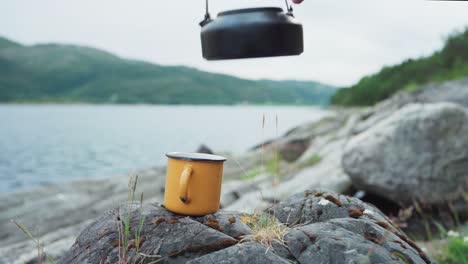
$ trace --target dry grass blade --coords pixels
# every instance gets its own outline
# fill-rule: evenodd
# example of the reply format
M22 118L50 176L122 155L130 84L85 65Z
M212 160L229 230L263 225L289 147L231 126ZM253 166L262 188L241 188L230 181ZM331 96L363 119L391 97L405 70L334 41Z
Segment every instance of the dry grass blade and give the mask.
M153 264L161 262L161 261L165 259L160 255L151 255L140 253L138 254L143 257L141 261L143 263L145 263L145 260L148 258L158 258L157 260L147 263L149 264Z
M128 185L128 197L125 206L126 207L123 211L119 206L118 211L117 227L119 238L118 264L134 264L143 262L138 260L140 255L140 245L144 239L142 232L144 226L145 218L143 215L143 201L144 197L142 192L140 196L139 201L135 201L135 197L138 180L138 175L132 175L129 180ZM139 207L136 211L140 220L139 220L134 232L132 232L131 221L136 203L139 203ZM129 252L131 247L135 247L135 252L130 256ZM133 236L133 240L131 240Z
M280 184L279 183L280 179L279 172L280 168L279 167L279 153L278 144L275 144L275 180L274 185ZM276 113L275 119L276 133L276 137L274 138L278 138L278 116Z
M240 241L255 241L267 247L267 249L271 248L274 242L280 243L281 245L285 245L284 237L290 229L287 226L279 222L274 216L267 214L260 213L262 214L254 214L254 215L241 218L241 220L249 226L252 230L252 234L246 236Z
M261 150L261 163L262 169L264 166L264 156L265 148L264 137L265 121L265 113L263 113L262 122L262 136L261 143L262 141Z
M53 261L51 257L45 253L43 246L40 243L30 232L26 227L14 220L11 220L11 222L17 226L24 234L26 234L29 239L34 242L38 250L38 262L41 263L42 261L42 255L46 256L48 263L53 263Z

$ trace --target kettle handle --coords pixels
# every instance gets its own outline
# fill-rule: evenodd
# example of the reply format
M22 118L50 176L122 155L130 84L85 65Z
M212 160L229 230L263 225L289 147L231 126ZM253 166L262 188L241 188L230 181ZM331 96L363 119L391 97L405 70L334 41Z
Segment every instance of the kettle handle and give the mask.
M209 5L208 0L206 0L206 4L205 6L206 12L205 10L205 15L204 19L198 24L202 27L213 21L212 20L211 17L209 13ZM294 17L293 13L293 9L291 5L288 4L288 0L285 0L286 7L287 13L287 15Z
M291 5L288 4L288 0L285 0L286 7L287 11L287 15L294 17L293 13L293 9Z
M212 21L211 17L209 13L209 7L208 0L206 0L206 10L204 19L198 24L202 27L204 26Z

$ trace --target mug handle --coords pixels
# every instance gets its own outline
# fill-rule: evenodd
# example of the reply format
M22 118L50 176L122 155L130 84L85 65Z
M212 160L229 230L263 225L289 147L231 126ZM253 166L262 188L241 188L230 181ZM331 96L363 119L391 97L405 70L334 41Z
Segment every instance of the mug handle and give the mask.
M180 177L179 190L179 198L183 203L187 204L191 201L190 200L188 196L188 189L189 181L191 177L193 171L192 167L188 166L186 166L182 172Z

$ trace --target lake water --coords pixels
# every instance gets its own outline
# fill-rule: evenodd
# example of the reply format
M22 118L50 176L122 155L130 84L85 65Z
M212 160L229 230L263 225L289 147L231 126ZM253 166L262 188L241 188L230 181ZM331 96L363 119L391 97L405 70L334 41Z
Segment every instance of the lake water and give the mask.
M63 182L83 178L99 178L126 174L134 170L166 163L165 153L171 151L181 151L194 152L202 142L215 151L241 152L265 140L282 134L293 127L302 123L319 119L328 113L324 110L311 107L245 106L162 106L136 105L0 105L0 192L8 192L27 189L39 185ZM265 128L261 129L263 116L265 116ZM274 123L278 115L278 132Z

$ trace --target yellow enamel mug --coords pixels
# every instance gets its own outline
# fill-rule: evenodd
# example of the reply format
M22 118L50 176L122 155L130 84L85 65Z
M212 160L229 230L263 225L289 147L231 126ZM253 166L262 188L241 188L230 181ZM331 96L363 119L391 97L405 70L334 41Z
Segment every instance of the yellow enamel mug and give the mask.
M168 158L166 181L165 187L164 202L165 208L173 212L186 215L197 216L205 215L214 213L219 209L223 169L223 165L226 158L215 155L195 153L171 152L166 154Z

